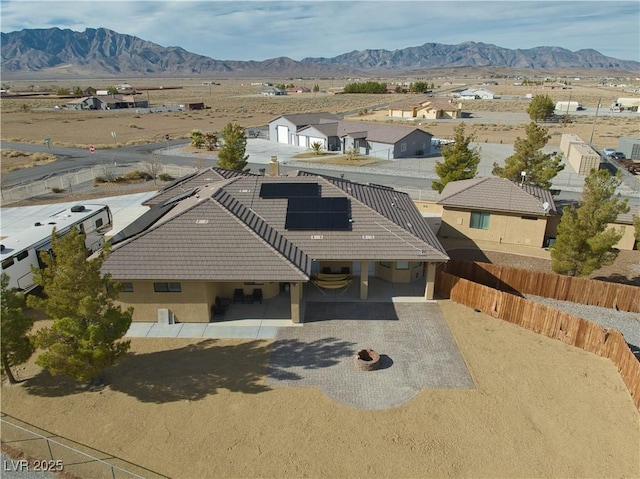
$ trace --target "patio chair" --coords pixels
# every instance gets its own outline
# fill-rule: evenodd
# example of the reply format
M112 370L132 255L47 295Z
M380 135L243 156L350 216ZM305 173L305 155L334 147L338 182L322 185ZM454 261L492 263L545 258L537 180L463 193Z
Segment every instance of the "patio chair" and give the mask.
M243 303L245 300L244 290L240 288L239 289L235 289L232 302L235 304L236 303Z
M345 274L350 275L350 267L342 267L341 270L341 274Z
M253 291L252 298L252 302L256 302L258 301L262 305L263 299L262 289L254 289Z
M222 303L222 302L219 296L216 296L215 300L215 304L216 310L218 310L222 316L225 314L228 308L228 306Z

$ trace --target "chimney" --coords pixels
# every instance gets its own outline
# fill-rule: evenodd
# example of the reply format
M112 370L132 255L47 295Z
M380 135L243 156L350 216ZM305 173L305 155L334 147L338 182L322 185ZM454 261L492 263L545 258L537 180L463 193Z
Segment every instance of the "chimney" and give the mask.
M277 156L271 156L270 162L269 165L269 176L276 177L280 176L279 168L279 164L277 158Z

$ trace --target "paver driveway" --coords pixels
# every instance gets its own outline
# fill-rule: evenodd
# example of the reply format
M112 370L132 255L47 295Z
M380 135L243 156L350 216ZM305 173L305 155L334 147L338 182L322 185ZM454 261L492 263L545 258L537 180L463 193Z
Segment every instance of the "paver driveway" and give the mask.
M305 322L303 328L279 328L271 357L267 384L273 387L316 387L329 397L343 404L357 408L375 410L395 407L409 401L423 388L473 388L474 384L437 303L428 302L341 303L311 302L306 305ZM355 368L353 358L357 350L363 348L372 348L381 355L381 369L374 371L360 371Z

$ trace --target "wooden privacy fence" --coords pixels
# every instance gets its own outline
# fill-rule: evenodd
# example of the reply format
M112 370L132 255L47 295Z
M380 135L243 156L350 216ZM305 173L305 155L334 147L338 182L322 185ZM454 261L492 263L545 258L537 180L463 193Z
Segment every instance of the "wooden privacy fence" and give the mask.
M444 272L504 291L524 294L528 294L583 304L603 307L630 312L640 312L640 287L596 280L528 270L486 263L457 260L450 260L444 267Z
M439 296L475 309L492 316L518 325L538 333L610 359L615 363L622 378L629 391L636 406L640 409L640 363L632 353L620 331L603 328L598 324L533 301L452 275L437 269L435 287Z

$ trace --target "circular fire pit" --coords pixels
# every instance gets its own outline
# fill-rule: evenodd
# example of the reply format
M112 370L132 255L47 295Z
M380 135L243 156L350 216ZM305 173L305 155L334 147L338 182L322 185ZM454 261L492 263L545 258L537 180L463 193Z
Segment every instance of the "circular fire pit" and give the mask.
M370 371L378 369L380 366L380 357L378 353L371 349L359 349L354 357L354 362L357 369L365 371Z

